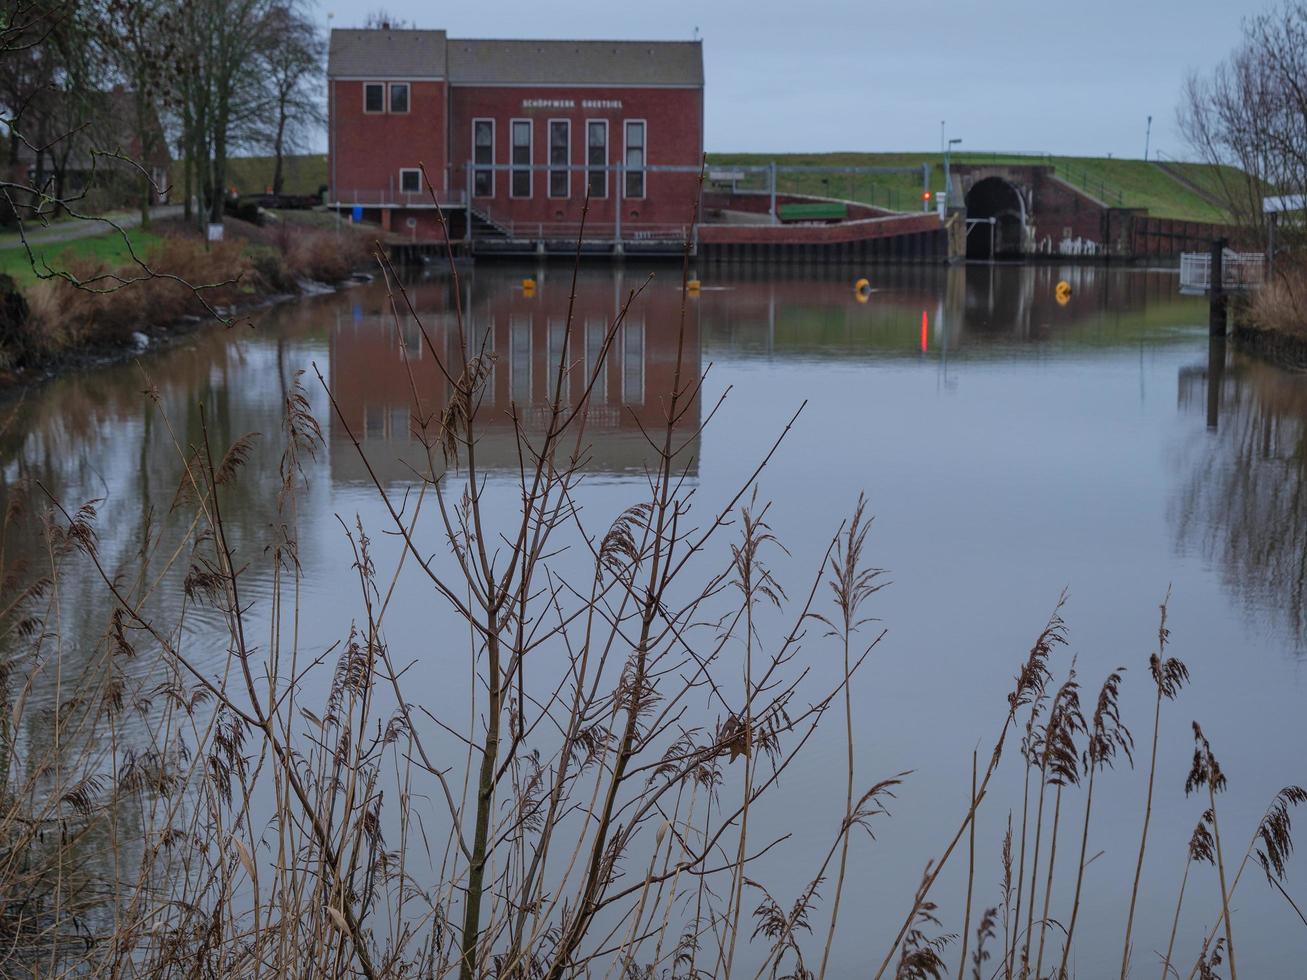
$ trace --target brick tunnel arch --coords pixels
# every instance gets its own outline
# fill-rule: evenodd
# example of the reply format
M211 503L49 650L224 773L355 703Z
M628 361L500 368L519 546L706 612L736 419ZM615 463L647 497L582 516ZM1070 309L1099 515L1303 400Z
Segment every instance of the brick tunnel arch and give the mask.
M998 219L992 235L993 250L991 254L991 227L987 224L975 224L969 228L967 236L967 259L987 259L1018 256L1022 254L1026 219L1024 202L1018 189L1006 179L994 176L977 181L966 194L965 200L967 219Z

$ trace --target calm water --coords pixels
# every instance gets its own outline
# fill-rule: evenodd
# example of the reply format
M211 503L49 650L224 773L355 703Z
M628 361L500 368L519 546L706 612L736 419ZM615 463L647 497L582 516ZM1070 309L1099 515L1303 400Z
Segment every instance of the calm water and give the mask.
M1136 933L1135 976L1151 975L1167 936L1186 839L1203 806L1183 796L1191 719L1200 719L1231 782L1221 805L1222 829L1239 855L1271 795L1285 783L1306 783L1307 691L1307 380L1208 345L1203 301L1179 297L1174 273L1083 268L878 269L866 303L850 290L859 272L704 272L704 292L689 306L692 355L708 377L690 416L701 420L730 392L696 443L690 474L706 512L732 495L800 405L807 403L760 485L775 533L788 549L772 566L790 592L803 592L836 525L865 490L876 518L869 549L894 582L871 601L888 634L856 684L859 783L914 769L873 841L857 838L836 954L837 976L880 958L928 858L937 854L964 810L973 749L987 753L1012 674L1066 586L1069 653L1089 692L1111 668L1126 666L1125 715L1144 744L1151 715L1145 664L1155 644L1158 605L1170 588L1173 652L1189 664L1195 683L1166 710L1153 838ZM208 330L139 362L63 378L23 398L0 444L0 497L19 477L37 477L69 503L100 497L105 555L127 568L144 521L166 529L180 469L168 433L141 394L149 379L180 438L196 438L202 404L216 444L260 431L247 479L225 506L237 547L260 548L273 514L283 393L293 372L303 369L328 445L309 465L303 509L304 648L320 652L349 630L354 575L340 521L361 517L386 558L385 514L313 371L319 369L381 478L397 488L410 481L418 447L409 434L409 386L383 291L374 285L274 309L235 331ZM606 516L635 501L649 458L635 420L656 420L675 356L679 272L660 267L635 306L590 425L591 465L582 505ZM494 406L541 404L556 321L566 313L569 271L477 269L461 300L496 351ZM1103 780L1079 933L1078 975L1104 976L1118 961L1146 773L1121 766ZM837 722L781 784L781 804L760 816L761 830L794 835L756 870L786 905L826 849L843 803L843 750ZM1234 900L1239 963L1248 976L1296 976L1307 942L1294 914L1250 868ZM436 709L461 703L444 681L431 639L449 619L419 577L403 574L386 630L398 660L418 662L409 680ZM1018 771L1009 760L979 823L976 908L998 903L998 851ZM647 270L589 270L580 282L575 319L583 339L602 329ZM491 424L481 456L491 475L489 495L507 518L515 505L512 430ZM1218 908L1214 874L1194 872L1179 943L1186 967ZM99 637L108 606L74 569L64 610L66 636ZM450 325L451 287L434 279L414 286L415 304L438 329ZM945 875L936 893L949 932L958 928L961 879ZM225 651L196 630L191 653L215 670ZM270 583L256 561L243 582L255 602ZM64 639L64 671L78 669L79 643ZM533 298L514 288L525 271L541 278ZM1060 277L1075 286L1068 304L1053 298ZM1307 897L1307 875L1294 871L1290 891Z

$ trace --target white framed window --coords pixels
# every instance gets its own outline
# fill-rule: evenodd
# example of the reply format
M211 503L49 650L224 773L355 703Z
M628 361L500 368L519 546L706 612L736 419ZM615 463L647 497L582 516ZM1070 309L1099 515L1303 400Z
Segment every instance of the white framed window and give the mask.
M591 199L601 199L608 197L608 120L586 120L587 142L586 158L587 174L587 185Z
M410 85L406 82L389 83L389 113L404 114L409 113L410 99Z
M413 437L413 431L411 423L411 410L407 407L391 409L389 423L389 435L392 439L408 441Z
M624 125L624 133L625 153L624 158L625 178L624 197L640 199L645 197L645 179L647 126L645 120L627 120Z
M476 118L472 122L473 195L479 197L493 197L495 193L494 150L495 120L488 118Z
M420 324L414 316L410 315L402 320L399 327L402 337L404 349L404 357L410 361L423 359L425 345Z
M571 125L568 119L550 119L548 123L549 153L549 179L548 196L552 198L570 198L570 170L571 160L570 151Z
M634 319L624 322L622 330L622 402L628 405L643 405L645 384L645 325L643 319Z
M509 321L510 371L510 396L513 402L520 406L531 404L532 392L532 338L533 329L532 316L525 314L510 314Z
M558 372L562 371L561 384L558 389L561 404L570 404L570 384L571 366L568 360L568 350L570 346L566 317L549 317L547 321L547 363L548 369L547 398L552 405L556 385L559 381Z
M510 197L519 198L530 198L532 194L532 171L533 127L531 119L511 119L510 124L510 163L512 167L510 174Z
M585 356L586 384L590 385L593 378L593 385L590 389L591 404L601 404L607 402L607 363L604 357L604 347L608 334L607 322L601 318L587 318L585 322L585 334L584 338Z
M400 192L407 194L414 194L421 193L422 189L422 177L420 168L401 168L399 172L400 182Z
M488 358L485 385L481 396L489 404L494 404L496 387L497 360L495 356L496 344L496 322L494 316L486 316L471 319L466 329L467 357L471 359L480 356Z
M380 114L385 112L385 84L379 82L363 84L363 110L365 114Z

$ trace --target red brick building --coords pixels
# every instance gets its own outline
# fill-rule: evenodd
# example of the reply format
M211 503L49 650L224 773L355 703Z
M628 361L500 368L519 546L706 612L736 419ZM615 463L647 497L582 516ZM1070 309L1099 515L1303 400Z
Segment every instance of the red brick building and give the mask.
M698 170L703 151L703 67L701 42L456 40L432 30L353 29L332 31L328 70L330 204L418 242L440 239L431 192L447 212L453 236L545 240L575 238L588 191L587 237L635 242L680 234L690 222L698 194Z

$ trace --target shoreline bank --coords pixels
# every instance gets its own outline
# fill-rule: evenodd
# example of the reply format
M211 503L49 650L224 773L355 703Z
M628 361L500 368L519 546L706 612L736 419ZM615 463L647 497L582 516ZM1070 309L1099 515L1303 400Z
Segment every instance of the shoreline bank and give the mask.
M1256 355L1284 369L1298 371L1307 371L1307 337L1283 330L1258 327L1247 322L1235 321L1230 335L1242 350Z
M120 362L155 348L168 346L209 324L230 328L257 311L292 300L333 293L372 278L367 272L372 244L371 236L354 232L346 234L283 222L272 228L229 220L227 241L208 245L194 235L173 231L150 250L145 265L111 267L69 253L58 267L84 286L56 277L21 283L6 275L3 280L4 322L0 324L0 395L36 386L68 373Z

